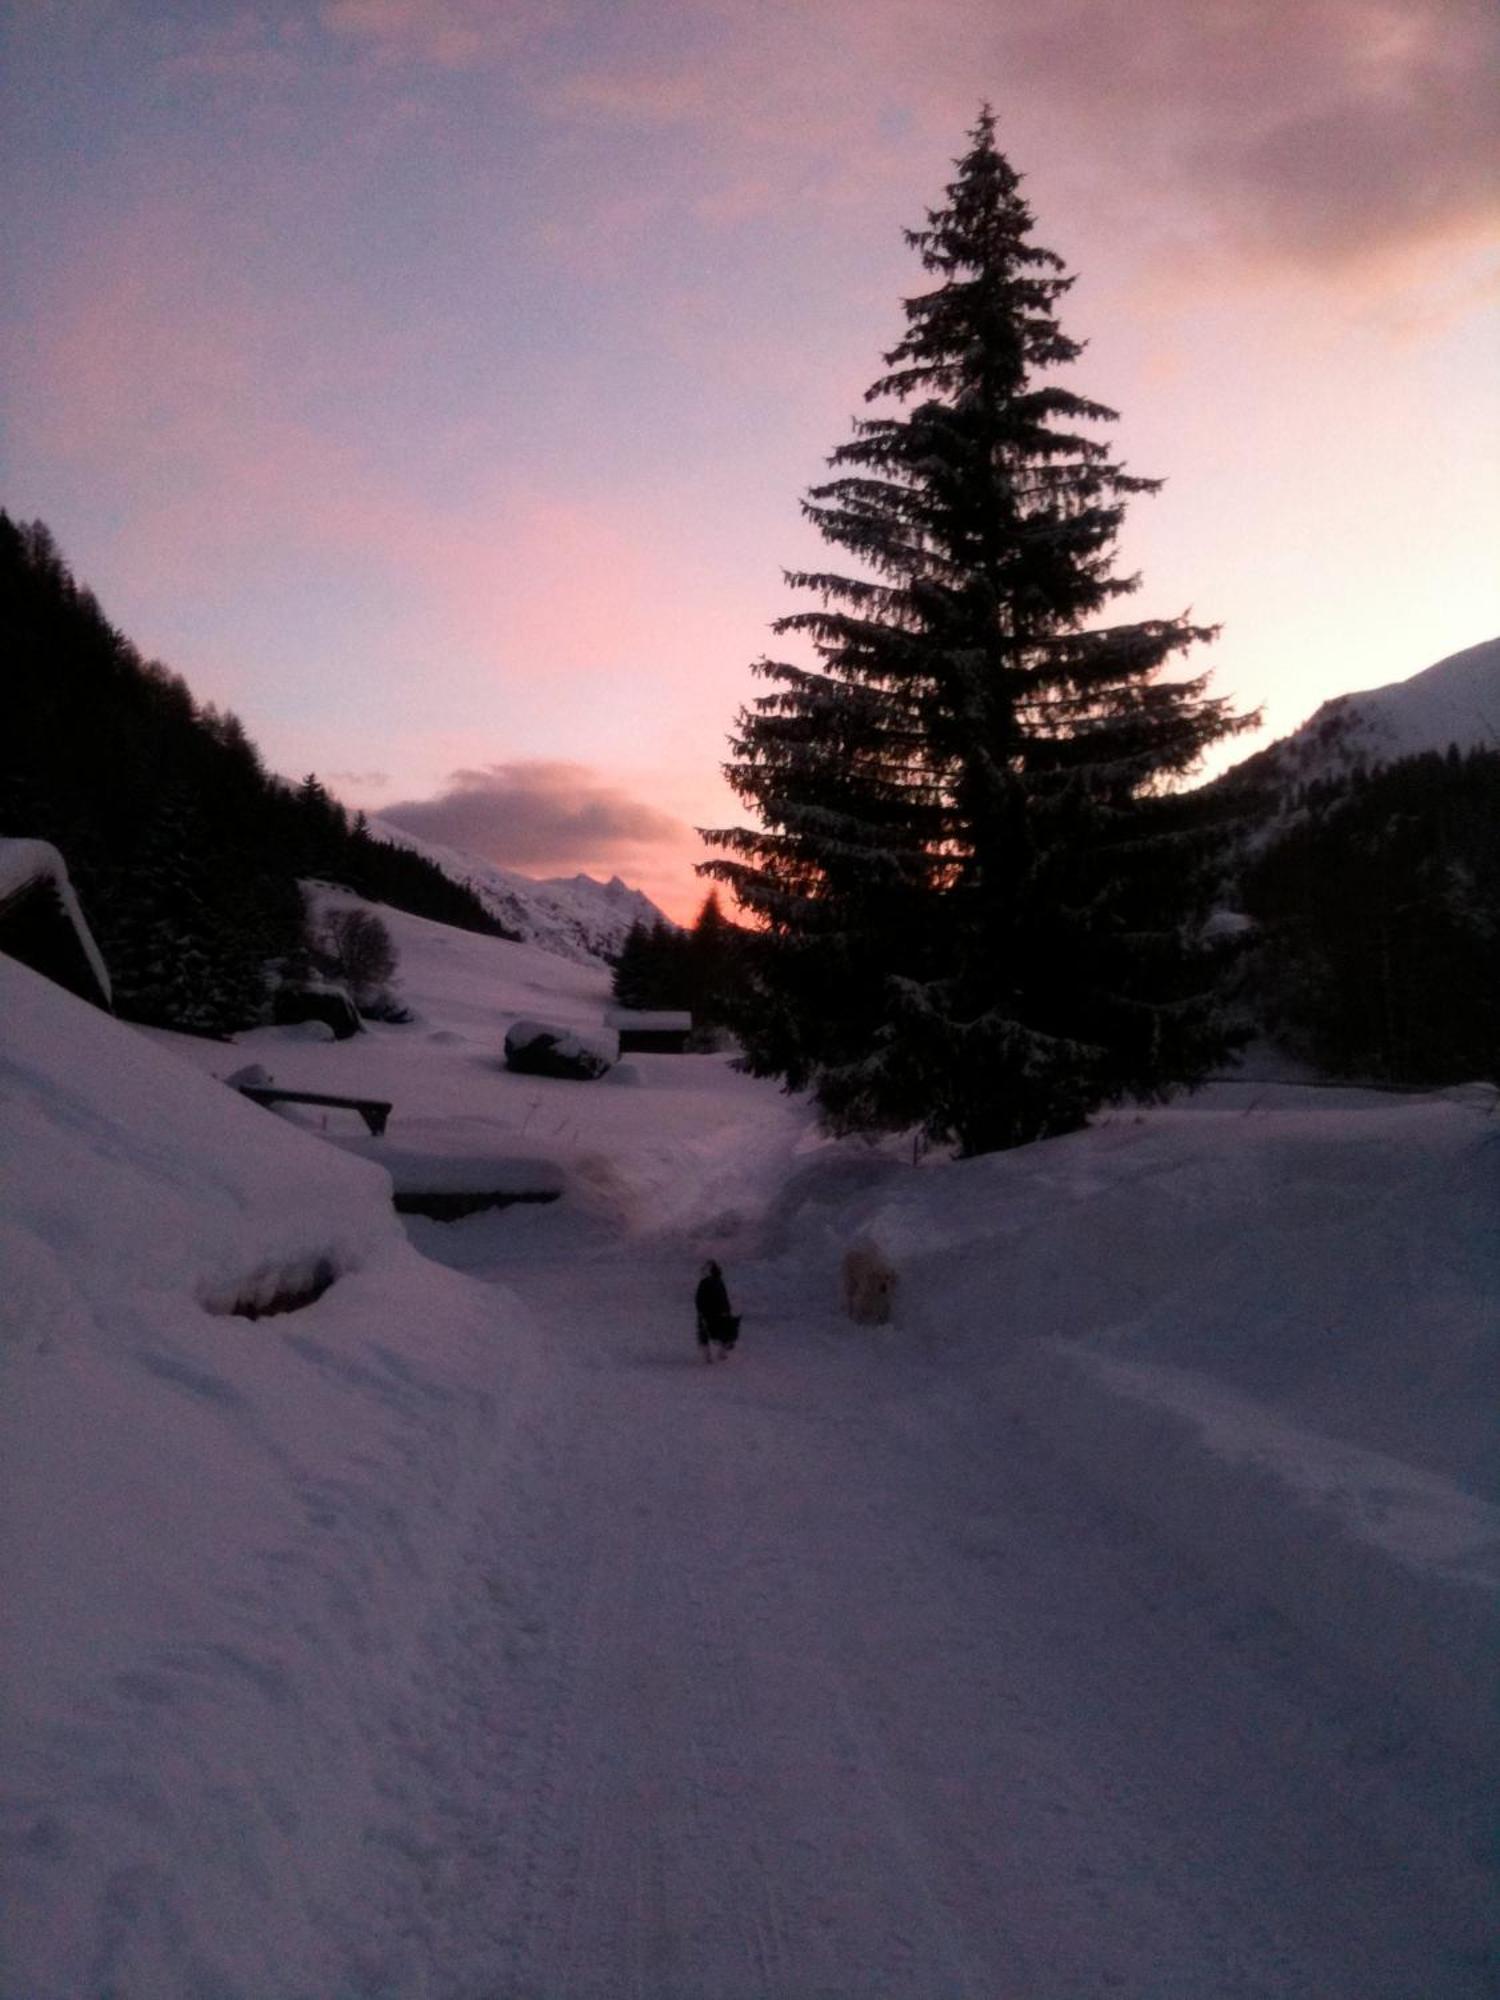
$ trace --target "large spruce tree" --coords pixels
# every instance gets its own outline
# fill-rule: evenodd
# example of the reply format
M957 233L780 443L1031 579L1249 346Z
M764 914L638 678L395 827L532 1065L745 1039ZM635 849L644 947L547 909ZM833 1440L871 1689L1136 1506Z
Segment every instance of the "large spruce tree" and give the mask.
M907 237L938 284L905 304L907 328L866 400L894 407L857 423L803 508L825 538L858 559L864 574L791 573L788 582L820 600L772 627L810 639L818 667L762 659L755 669L776 687L741 713L726 776L761 824L705 833L724 852L702 870L727 885L762 930L736 1019L750 1069L814 1091L832 1130L922 1129L970 1154L1077 1128L1099 1104L1129 1095L1150 1099L1202 1076L1225 1052L1215 948L1203 937L1214 833L1174 786L1211 743L1248 723L1205 694L1205 678L1163 679L1164 665L1214 631L1180 617L1112 625L1101 616L1139 580L1115 573L1115 545L1127 498L1161 483L1129 475L1092 431L1116 413L1044 378L1082 352L1057 324L1056 304L1072 283L1057 255L1031 241L1032 217L984 109L943 206Z

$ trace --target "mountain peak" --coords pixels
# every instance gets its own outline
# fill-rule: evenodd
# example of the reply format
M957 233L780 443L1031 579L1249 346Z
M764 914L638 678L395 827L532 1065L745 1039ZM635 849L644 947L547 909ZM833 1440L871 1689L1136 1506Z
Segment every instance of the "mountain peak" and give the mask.
M478 856L424 840L379 817L370 819L369 830L374 838L421 853L452 879L469 888L491 914L526 941L562 957L589 964L616 958L633 923L665 921L663 913L643 892L628 885L616 874L606 883L581 872L569 878L531 879Z
M1227 787L1253 783L1283 787L1319 781L1429 751L1443 752L1453 743L1461 749L1500 748L1500 637L1454 653L1404 680L1365 691L1342 694L1325 701L1301 727L1233 767L1216 782Z

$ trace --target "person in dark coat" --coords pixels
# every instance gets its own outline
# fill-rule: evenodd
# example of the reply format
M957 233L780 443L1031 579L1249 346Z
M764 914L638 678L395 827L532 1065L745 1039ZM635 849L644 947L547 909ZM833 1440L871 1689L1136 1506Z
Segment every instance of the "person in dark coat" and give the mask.
M740 1320L734 1315L721 1269L717 1262L709 1260L705 1263L695 1294L698 1342L706 1363L713 1360L713 1347L716 1343L726 1356L735 1344Z

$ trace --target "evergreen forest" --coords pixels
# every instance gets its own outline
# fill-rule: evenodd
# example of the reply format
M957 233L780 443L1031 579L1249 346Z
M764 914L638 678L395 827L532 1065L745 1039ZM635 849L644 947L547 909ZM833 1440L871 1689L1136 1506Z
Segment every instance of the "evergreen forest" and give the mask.
M118 1012L133 1020L207 1034L227 1033L263 1018L269 965L296 969L310 958L299 878L334 882L366 897L472 931L508 935L472 895L418 855L374 840L311 775L294 787L268 773L237 717L196 702L179 676L142 657L71 574L46 527L0 516L0 617L5 725L0 751L0 835L47 840L59 849L111 972Z
M1271 835L1250 846L1238 883L1238 900L1255 925L1253 954L1246 968L1246 994L1258 1029L1329 1074L1413 1085L1500 1078L1500 751L1449 749L1309 786L1289 804Z
M613 995L620 1006L642 1010L691 1011L696 1026L710 1028L724 1025L735 1011L735 996L746 974L747 954L754 950L755 938L725 917L718 895L712 892L703 902L691 928L684 930L663 920L634 923L624 941L614 970Z

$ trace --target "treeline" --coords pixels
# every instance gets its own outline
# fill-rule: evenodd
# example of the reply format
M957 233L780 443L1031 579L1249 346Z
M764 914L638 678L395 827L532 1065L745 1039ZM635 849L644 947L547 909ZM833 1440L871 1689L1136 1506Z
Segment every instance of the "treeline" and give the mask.
M1285 827L1248 863L1241 878L1240 901L1258 929L1247 989L1258 1022L1272 1037L1329 1073L1413 1084L1500 1078L1500 751L1449 749L1309 786L1295 796Z
M735 989L750 943L748 934L725 918L716 892L709 894L691 927L685 930L660 919L650 925L637 921L628 932L615 965L613 995L620 1005L638 1010L691 1011L696 1027L722 1026L731 1016Z
M344 885L363 896L470 930L510 936L472 896L419 856L374 840L311 776L294 788L267 772L237 716L196 702L181 677L141 655L108 621L93 595L74 580L45 525L18 523L0 512L0 613L6 725L0 749L0 834L48 840L60 849L112 974L117 1010L131 1019L207 1033L225 1032L262 1018L269 964L295 968L309 956L299 878L316 877Z

